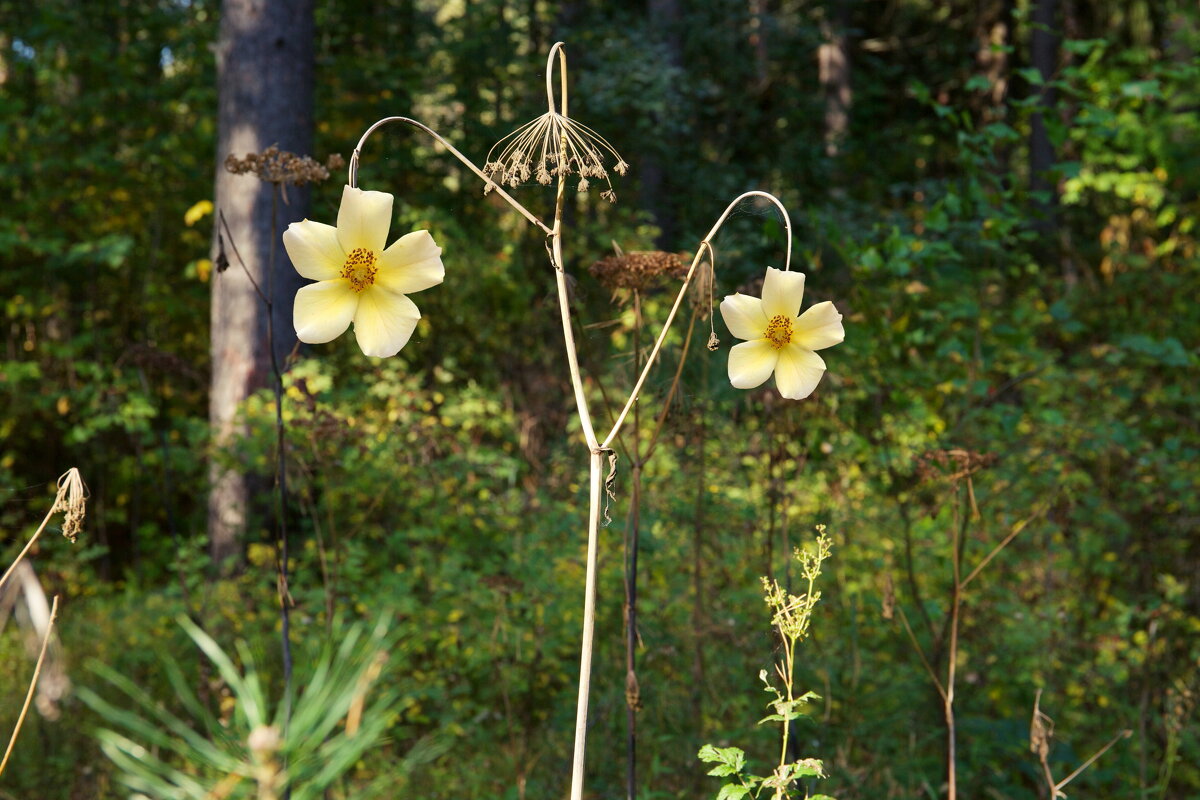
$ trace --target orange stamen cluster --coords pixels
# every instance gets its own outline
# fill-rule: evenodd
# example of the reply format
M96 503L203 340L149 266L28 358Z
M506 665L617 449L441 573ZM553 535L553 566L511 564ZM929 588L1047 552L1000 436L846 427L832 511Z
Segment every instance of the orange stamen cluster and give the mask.
M377 259L375 252L365 248L356 248L349 253L340 275L351 282L352 289L356 292L360 292L373 285L378 269L375 264Z
M792 321L788 316L782 315L776 315L770 319L765 334L765 338L771 342L772 346L776 349L780 349L787 344L791 343L793 331Z

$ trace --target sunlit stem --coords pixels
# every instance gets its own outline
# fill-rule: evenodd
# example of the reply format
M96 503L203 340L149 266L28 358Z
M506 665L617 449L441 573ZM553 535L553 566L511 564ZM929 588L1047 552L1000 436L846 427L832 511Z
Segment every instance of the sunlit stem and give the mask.
M783 204L771 194L760 191L749 191L735 198L726 208L700 244L669 313L663 325L632 392L609 432L600 445L602 449L608 447L619 432L626 417L638 398L645 382L656 361L657 356L685 296L704 253L707 249L711 255L711 243L734 208L743 200L750 197L762 197L774 203L780 212L784 222L787 244L785 270L790 269L791 249L791 227L790 218Z
M485 183L493 191L529 221L548 235L552 232L549 227L482 172L475 164L435 131L417 120L401 116L391 116L378 120L365 131L355 148L349 161L348 176L348 185L357 189L357 170L362 149L369 136L377 129L389 123L398 122L407 124L422 131L438 142Z
M556 54L558 55L560 72L561 116L568 116L567 64L564 43L558 41L552 47L548 56L545 77L548 109L551 114L556 113L555 100L553 93L553 61Z
M562 217L565 204L566 176L564 169L558 176L553 226L549 233L551 258L554 265L560 313L571 381L584 437L590 450L597 450L597 441L584 391L582 377L578 364L577 351L570 314L570 300L566 279L562 248ZM561 105L565 116L568 105L567 72L565 49L562 42L558 42L550 50L546 65L547 94L550 111L554 112L554 99L552 89L552 74L555 55L559 58ZM564 133L560 138L560 164L564 164L566 157L566 137Z
M570 314L570 300L567 288L562 249L562 215L565 203L566 170L559 170L553 227L549 235L551 256L555 272L561 320L570 374L582 430L590 451L589 468L589 507L585 591L575 734L570 795L571 800L582 800L586 750L587 721L594 633L596 564L601 495L601 467L603 451L598 446L583 388ZM551 77L555 54L559 59L562 114L567 114L568 99L566 58L563 44L559 42L552 47L547 60L546 74L549 111L555 111ZM564 134L560 140L560 164L566 164L566 142Z
M582 800L587 727L587 718L594 630L597 547L601 497L602 467L602 452L595 450L590 453L589 472L589 500L588 539L585 586L585 598L574 748L570 800Z
M48 622L27 694L0 764L0 775L4 772L12 753L35 693L53 630L58 610L59 597L56 595L53 600Z

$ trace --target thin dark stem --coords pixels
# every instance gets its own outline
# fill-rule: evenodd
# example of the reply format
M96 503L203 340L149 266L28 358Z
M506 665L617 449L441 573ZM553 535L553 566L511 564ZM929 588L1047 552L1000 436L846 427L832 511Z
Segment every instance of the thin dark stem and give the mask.
M969 493L963 491L961 500L957 495L961 492L956 486L955 509L955 524L952 530L952 555L953 589L949 623L949 637L947 675L943 697L945 720L947 728L947 766L948 800L957 800L956 750L956 724L953 706L955 688L960 614L965 581L962 576L962 561L968 528L972 517L969 505Z
M640 409L637 404L633 407L631 498L629 533L626 542L626 666L627 743L626 751L627 767L627 800L636 800L637 793L636 770L637 734L637 709L640 692L636 669L637 625L637 587L640 528L641 477L642 471ZM643 321L640 292L633 290L634 313L633 346L635 371L640 373L642 367L640 334Z
M692 530L692 623L694 646L692 671L693 677L693 701L696 734L702 735L704 690L705 685L704 640L703 634L705 611L704 606L703 535L705 521L706 473L706 442L708 430L706 424L706 403L697 406L695 435L696 439L696 490L693 513ZM707 379L707 362L703 362L705 377Z
M276 521L279 546L278 571L278 587L280 603L282 659L284 683L283 713L285 741L290 720L293 663L290 642L290 595L288 579L288 539L287 516L288 496L285 445L285 428L282 413L282 374L275 349L273 317L273 290L277 245L277 212L279 188L276 184L272 192L272 203L270 245L265 302L266 306L266 343L270 356L275 404L277 488ZM283 799L289 800L291 786L287 785L283 790Z
M266 294L262 290L237 249L235 241L230 231L222 210L218 210L219 221L225 232L225 236L229 239L231 249L260 300L269 311L272 305L270 297ZM275 222L273 211L272 222L272 230L274 231ZM274 246L272 242L272 262L274 257ZM270 328L268 323L268 337L270 334ZM273 209L275 204L273 195Z
M636 651L638 640L637 623L637 589L639 540L640 534L641 464L635 463L631 471L631 513L627 576L626 685L627 715L627 800L636 800L637 792L636 772L637 734L637 714L640 703L640 689L636 669Z
M915 573L913 550L912 526L907 507L904 503L898 503L899 512L903 523L905 551L905 564L906 578L913 600L914 605L919 612L931 637L936 635L935 627L922 598L917 581Z
M662 430L676 393L680 384L681 374L688 355L696 320L698 315L698 308L694 308L692 312L675 372L655 425L654 431L651 435L643 461L649 461L659 443Z

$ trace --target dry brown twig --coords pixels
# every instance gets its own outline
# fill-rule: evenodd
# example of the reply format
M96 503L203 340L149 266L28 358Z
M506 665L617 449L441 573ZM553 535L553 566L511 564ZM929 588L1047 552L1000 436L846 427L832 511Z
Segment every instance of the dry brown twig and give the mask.
M1039 708L1042 689L1038 689L1035 698L1030 731L1030 750L1038 756L1051 800L1057 800L1068 796L1061 790L1082 773L1122 739L1130 737L1133 732L1129 729L1122 730L1065 778L1056 782L1048 762L1051 740L1054 734L1054 721Z
M4 586L36 542L54 515L61 511L64 515L61 533L73 543L82 527L85 511L87 491L78 469L73 467L59 478L54 502L35 532L0 578L0 589ZM53 630L57 614L59 597L55 595L33 674L25 700L0 765L0 775L4 772L35 693Z
M57 613L59 598L56 594L53 600L49 623L42 644L25 700L12 733L3 758L0 762L0 775L2 775L7 765L36 690L38 681L47 651Z
M1043 516L1049 510L1049 504L1041 504L1031 515L1015 524L1004 538L996 545L964 576L962 560L969 526L972 520L981 519L973 488L973 475L995 462L994 456L960 449L930 451L919 457L917 465L921 478L931 481L950 481L955 496L954 517L955 523L950 533L952 549L951 560L952 573L951 598L944 631L948 634L945 678L939 676L914 633L903 608L892 600L884 604L885 614L893 610L898 612L909 641L942 701L944 719L947 733L946 758L948 799L953 800L957 797L957 749L956 720L954 708L960 620L966 588L1029 524ZM960 484L965 484L965 497L959 501Z

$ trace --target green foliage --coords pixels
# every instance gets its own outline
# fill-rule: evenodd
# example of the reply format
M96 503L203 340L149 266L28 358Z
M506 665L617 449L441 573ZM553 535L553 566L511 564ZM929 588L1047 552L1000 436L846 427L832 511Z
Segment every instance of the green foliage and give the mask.
M637 3L318 3L318 153L343 152L380 115L415 112L473 157L540 109L545 46L565 37L574 62L573 114L608 137L634 167L612 208L571 201L578 238L566 242L589 392L629 382L630 318L585 271L616 240L625 247L693 247L728 197L751 185L781 192L794 214L797 260L814 292L846 313L847 334L817 395L799 406L727 387L723 354L709 355L698 329L661 445L645 472L639 727L644 798L698 797L705 780L691 759L704 742L742 741L747 753L767 752L776 729L744 730L761 713L744 680L773 650L758 626L753 577L766 573L788 587L790 533L827 519L840 549L825 586L824 617L796 679L819 690L821 725L801 727L805 750L825 755L830 793L848 799L923 796L943 778L942 715L902 627L879 612L899 605L941 670L940 625L949 606L949 529L964 500L921 469L926 454L959 450L994 458L972 477L976 517L964 549L970 564L1040 510L976 584L961 633L958 695L961 796L1031 797L1040 781L1025 738L1035 690L1056 698L1055 773L1064 774L1125 726L1138 731L1072 783L1080 795L1182 797L1200 792L1200 744L1195 723L1200 434L1196 431L1200 277L1195 4L1080 2L1051 80L1029 71L1027 19L982 19L1005 4L845 3L784 4L693 3L671 24L652 23ZM245 576L215 583L204 555L207 335L210 217L194 210L212 194L215 2L0 2L0 182L8 191L0 232L0 524L11 550L45 496L43 477L78 463L94 496L87 530L75 551L50 536L34 557L40 580L64 596L60 638L71 676L92 656L162 700L174 693L154 654L163 643L191 652L172 619L200 610L215 641L253 640L265 695L278 676L269 522L253 514ZM293 595L296 644L326 639L335 623L394 610L398 642L381 685L401 698L384 744L364 756L354 780L394 775L398 795L545 799L563 796L578 646L582 481L542 240L500 212L437 147L397 130L372 141L360 174L363 186L396 192L399 225L431 228L445 248L447 284L421 301L425 318L408 349L382 366L362 359L349 340L310 350L289 369L285 413L295 474ZM110 768L84 733L96 716L70 700L59 723L31 716L5 780L5 792L38 798L122 796ZM618 795L625 706L619 532L602 539L589 783L600 796ZM780 227L756 208L741 208L718 243L717 298L781 259ZM851 31L851 127L836 158L825 155L816 50L830 21ZM1050 122L1060 196L1051 233L1041 225L1027 170L1032 113L1042 84L1058 92ZM260 395L247 404L248 438L222 457L238 464L270 464L272 400ZM20 696L29 668L19 640L0 636L0 697ZM989 51L1010 57L1003 96L980 62ZM669 369L652 374L640 403L650 409L670 382ZM314 192L312 218L333 219L338 191ZM1005 42L981 47L979 24L1007 23ZM644 302L650 323L665 315L664 294ZM544 210L553 200L521 187L521 200ZM641 182L658 167L664 175L657 195ZM671 336L664 364L674 364L683 337ZM614 519L627 500L621 463ZM394 773L415 752L421 767ZM112 704L114 686L91 687Z
M165 654L160 663L184 716L169 709L127 676L98 662L93 670L125 697L111 702L90 689L80 689L80 696L110 727L96 732L103 752L115 763L127 788L151 798L278 797L286 790L297 800L324 798L352 772L365 752L378 745L389 726L399 698L393 690L378 688L388 662L386 651L393 644L382 621L366 634L361 626L352 626L336 649L329 645L309 663L297 696L271 703L264 681L247 646L239 644L240 667L212 638L184 617L179 622L215 668L229 694L229 708L217 713L197 695L178 664ZM349 797L375 796L382 787L369 791L359 786Z
M821 596L814 586L833 545L821 525L814 548L807 550L797 549L794 555L807 582L807 590L801 595L792 595L775 581L764 577L765 600L772 613L772 627L782 644L783 660L774 665L776 674L784 686L782 690L775 686L765 670L760 671L759 676L767 692L776 698L767 705L775 712L758 721L759 725L770 722L780 722L781 748L780 761L769 777L764 778L745 772L746 762L744 751L736 747L718 748L708 743L699 749L698 757L702 762L718 764L706 774L716 777L734 777L737 781L724 784L718 793L717 800L737 800L749 796L757 798L765 788L770 790L772 798L791 798L799 782L808 778L826 778L822 760L807 758L790 761L789 740L794 721L806 716L806 705L821 698L811 691L796 696L794 688L796 644L808 637L812 614Z

